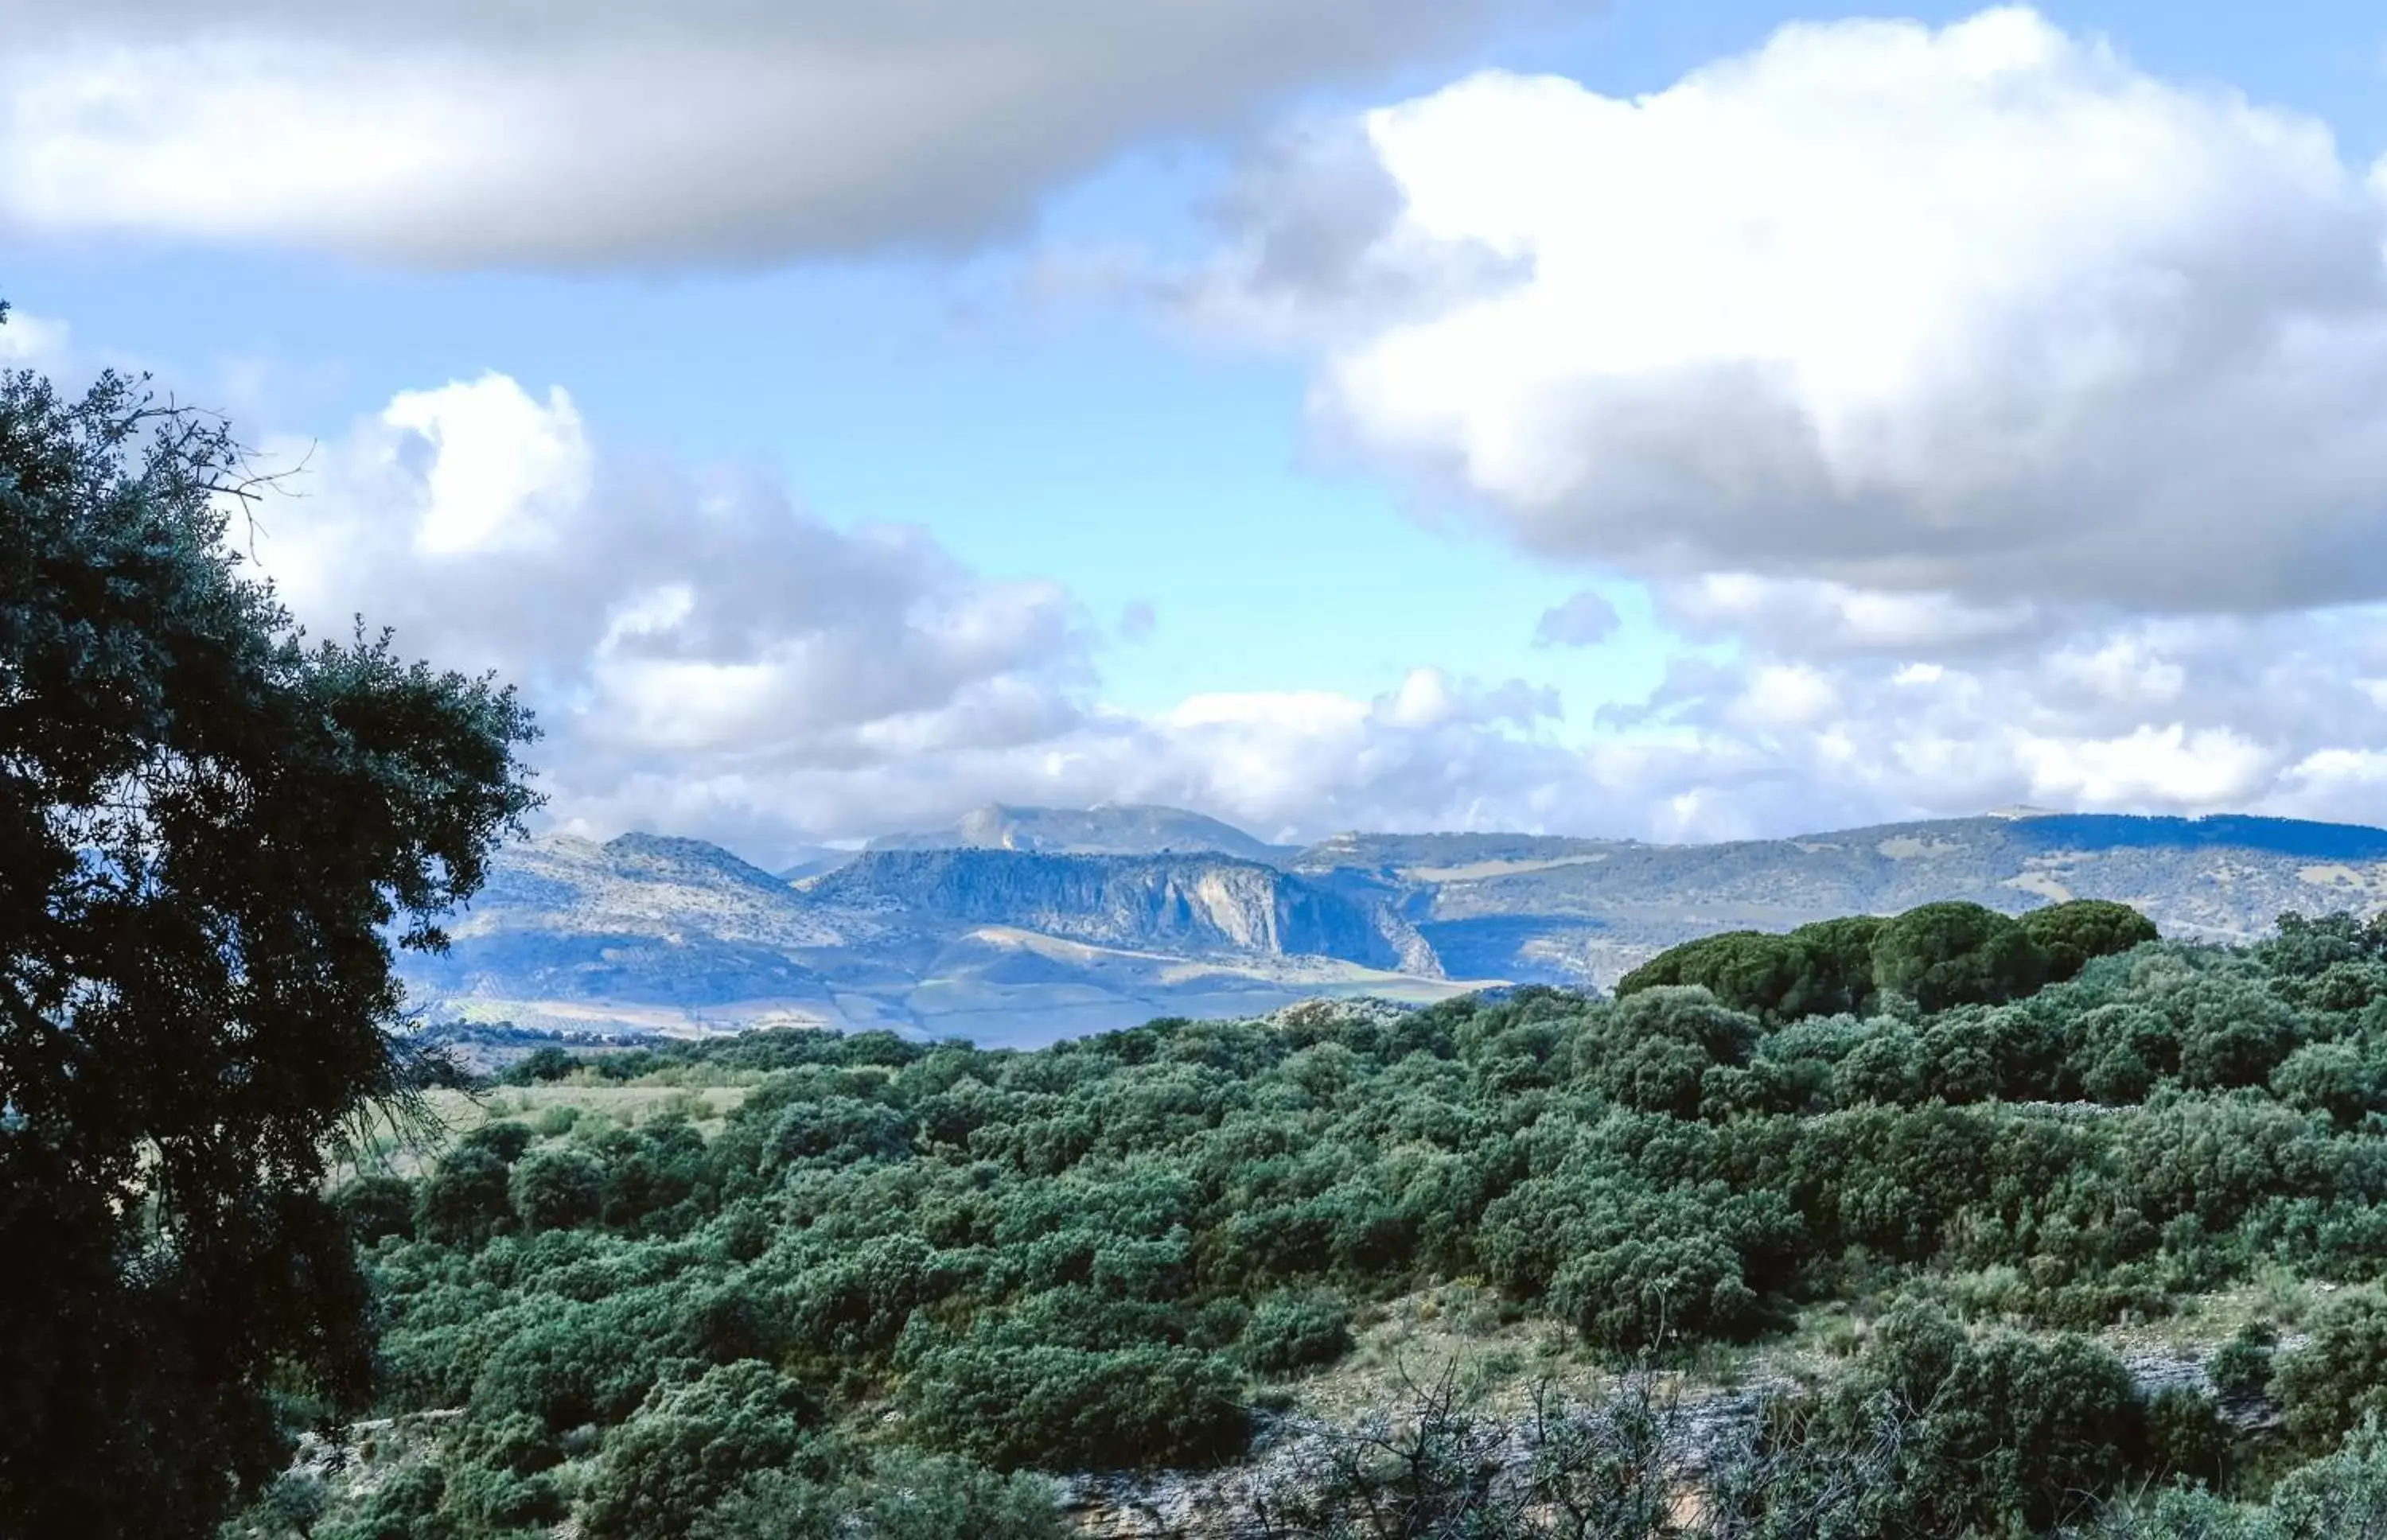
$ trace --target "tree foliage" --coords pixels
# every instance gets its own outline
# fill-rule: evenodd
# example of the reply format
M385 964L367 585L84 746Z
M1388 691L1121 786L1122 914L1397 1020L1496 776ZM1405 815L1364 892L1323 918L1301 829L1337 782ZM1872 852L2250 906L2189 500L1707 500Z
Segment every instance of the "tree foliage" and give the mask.
M2128 906L2105 901L2065 901L2011 918L1973 903L1932 903L1886 919L1865 915L1814 923L1783 934L1742 930L1701 938L1670 949L1623 977L1617 988L1620 998L1658 987L1693 985L1708 990L1719 1002L1773 1023L1838 1014L1864 1014L1882 994L1908 999L1927 1014L1959 1005L2005 1003L2077 976L2088 963L2157 939L2153 925Z
M0 1245L13 1260L0 1284L0 1531L156 1537L207 1533L231 1496L281 1461L270 1378L352 1401L365 1387L364 1293L345 1227L318 1193L328 1148L366 1105L405 1095L418 1073L390 1035L400 1011L391 948L439 946L438 915L483 880L489 845L532 804L515 757L529 723L510 691L402 660L385 640L305 642L263 587L242 578L225 540L244 471L237 446L218 423L151 402L139 382L107 374L78 399L21 371L0 377Z

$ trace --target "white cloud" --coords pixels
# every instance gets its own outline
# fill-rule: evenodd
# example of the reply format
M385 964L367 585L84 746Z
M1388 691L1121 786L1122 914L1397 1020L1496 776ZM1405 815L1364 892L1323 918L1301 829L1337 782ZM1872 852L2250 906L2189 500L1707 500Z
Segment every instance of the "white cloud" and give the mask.
M882 526L840 530L797 508L768 485L631 462L602 452L561 389L540 399L503 375L407 393L317 453L297 499L264 507L256 554L296 613L318 631L346 632L352 613L396 628L400 644L451 666L493 670L524 685L551 736L540 757L562 812L617 799L623 787L679 775L699 785L729 774L766 789L770 774L795 765L857 771L898 756L1044 741L1077 716L1068 690L1087 671L1082 626L1066 595L1050 583L992 583L963 570L919 530ZM805 816L794 809L777 822L801 827Z
M1795 26L1646 98L1609 99L1568 80L1485 73L1363 119L1368 155L1323 162L1400 199L1371 239L1311 241L1300 283L1262 284L1246 242L1222 256L1210 282L1242 281L1246 308L1314 313L1320 420L1358 450L1408 468L1531 549L1691 586L1717 574L1946 604L1949 614L1845 614L1846 646L1933 624L2026 632L2045 605L2254 612L2387 597L2387 192L2341 158L2318 122L2157 78L2022 9L2000 9L1943 29L1875 20ZM1371 300L1416 254L1486 253L1501 280L1416 299Z
M1762 732L1816 727L1825 722L1841 701L1833 681L1815 669L1800 663L1766 663L1750 671L1744 690L1725 708L1728 720Z
M68 324L10 308L0 326L0 367L53 369L65 358L70 338Z
M2161 729L2142 726L2117 738L2078 740L2026 738L2017 745L2035 798L2097 806L2231 807L2265 789L2279 767L2271 752L2224 727L2189 731L2177 722Z
M1611 639L1622 626L1622 619L1613 603L1595 590L1583 590L1543 612L1536 625L1534 639L1535 647L1591 647Z
M1222 127L1303 85L1389 65L1466 37L1506 0L703 0L665 7L613 0L563 7L524 0L444 0L397 7L354 0L234 0L196 8L142 0L16 0L0 87L0 219L36 228L126 230L212 241L292 243L427 267L747 261L903 243L964 244L1019 221L1046 188L1152 133Z
M1724 570L1661 583L1656 590L1660 617L1683 633L1704 637L1733 636L1812 653L1847 654L2002 650L2035 641L2061 624L2052 607L2025 600L1977 605L1945 593L1881 591L1818 579L1776 578Z
M1101 705L1092 627L1054 584L991 581L966 570L916 529L827 524L764 483L626 461L597 441L568 396L493 375L402 395L318 450L303 498L266 505L257 551L297 611L319 630L389 623L410 651L520 681L550 733L536 752L561 823L599 834L642 827L712 837L763 861L807 841L941 824L979 802L1164 802L1199 808L1272 837L1314 837L1340 828L1534 828L1686 839L1775 834L1910 815L1965 814L2013 802L2189 811L2238 808L2376 818L2387 791L2378 744L2387 742L2387 615L2368 610L2263 619L2112 619L2066 630L2049 647L1800 650L1744 636L1735 656L1681 659L1648 705L1586 738L1566 736L1555 690L1418 666L1370 699L1319 689L1199 694L1154 714Z
M552 535L550 520L587 496L590 455L579 417L561 387L553 389L544 406L525 395L512 380L492 373L474 383L398 394L380 415L383 425L398 433L391 445L426 448L431 458L424 484L425 500L414 542L423 551L447 554L538 541Z
M2387 173L2347 164L2318 122L2143 73L2107 47L2010 7L1944 28L1871 20L1798 26L1645 98L1607 99L1570 81L1484 73L1274 150L1238 186L1215 258L1160 289L1193 322L1314 356L1313 410L1328 437L1551 561L1646 582L1661 626L1689 646L1646 701L1602 710L1589 747L1555 761L1529 733L1509 735L1501 806L1565 807L1558 826L1712 838L1977 811L2016 802L2148 812L2259 811L2387 822Z
M2387 779L2377 774L2387 709L2365 680L2387 628L2387 606L2264 618L2113 619L2071 631L2054 647L1906 659L1748 649L1735 661L1680 660L1646 708L1610 715L1623 734L1672 733L1690 751L1667 773L1680 785L1700 789L1702 807L1718 815L1759 764L1774 777L1748 820L1767 833L1899 817L1961 815L2015 802L2094 810L2186 813L2244 811L2387 823Z
M1066 592L1049 582L994 582L969 572L914 528L828 525L766 484L625 460L598 443L568 395L496 374L404 394L316 450L297 499L269 502L259 521L259 561L297 615L318 632L390 625L408 651L520 682L549 735L534 752L561 825L600 834L644 827L711 837L764 860L808 840L938 825L987 800L1080 805L1105 800L1175 802L1214 812L1273 834L1348 827L1544 826L1578 821L1588 802L1585 764L1544 731L1560 710L1555 691L1415 668L1373 700L1320 690L1199 694L1148 716L1102 707L1092 661L1094 632Z

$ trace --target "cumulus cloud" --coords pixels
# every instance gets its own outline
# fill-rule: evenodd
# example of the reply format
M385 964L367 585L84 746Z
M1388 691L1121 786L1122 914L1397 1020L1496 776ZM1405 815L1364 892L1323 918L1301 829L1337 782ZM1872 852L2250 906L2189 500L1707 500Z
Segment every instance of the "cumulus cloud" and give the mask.
M1682 634L1699 637L1737 637L1766 647L1825 654L1939 654L2003 650L2039 643L2072 621L2062 607L2029 599L1977 604L1945 593L1883 591L1817 579L1776 579L1742 572L1714 572L1660 583L1655 593L1660 616Z
M1621 730L1672 733L1730 764L1765 763L1781 776L1788 799L1763 807L1763 815L1820 828L1838 820L1964 814L2011 802L2095 810L2181 813L2248 811L2377 823L2387 814L2386 763L2372 746L2387 740L2387 610L2369 607L2267 617L2120 618L2070 631L2043 648L1906 659L1863 653L1809 658L1755 648L1730 661L1684 658L1647 704L1610 717ZM1705 785L1695 763L1681 771L1693 788Z
M1543 612L1537 623L1534 638L1535 647L1591 647L1610 639L1622 626L1621 617L1611 601L1595 590L1584 590Z
M1321 421L1358 450L1406 468L1532 549L1686 582L1721 573L1843 590L1945 598L1971 628L2029 630L2023 607L2052 603L2166 612L2282 610L2387 596L2387 177L2347 164L2318 121L2158 78L2023 9L1996 9L1945 28L1868 20L1787 27L1754 53L1708 65L1648 97L1611 99L1566 80L1486 72L1362 119L1367 155L1344 157L1382 229L1369 241L1308 240L1296 285L1236 245L1212 271L1213 282L1242 278L1249 308L1308 306L1324 320L1315 396ZM1460 249L1507 264L1502 280L1433 305L1359 303L1418 254ZM1850 640L1917 619L1845 615ZM1384 181L1398 191L1398 214L1383 221Z
M1552 562L1641 580L1681 651L1647 700L1605 707L1570 763L1537 762L1564 826L1713 838L1972 812L2009 802L2153 812L2259 811L2381 822L2387 811L2387 171L2350 164L2318 121L2145 73L2108 46L2010 6L1942 28L1875 20L1795 26L1644 98L1607 98L1571 81L1488 72L1298 139L1257 160L1237 190L1219 250L1169 294L1195 322L1310 354L1314 416L1327 437ZM1536 640L1556 643L1573 629L1570 604L1543 617Z
M399 396L316 454L298 498L262 508L255 556L295 612L318 632L345 633L359 613L416 652L519 681L540 710L551 740L540 756L562 813L609 800L643 777L757 777L791 764L857 772L894 758L996 749L1049 739L1077 714L1068 691L1086 674L1084 628L1067 595L1051 583L989 582L964 569L920 530L895 526L836 527L794 505L775 486L752 478L637 462L602 452L562 390L538 397L494 374ZM804 822L749 809L748 827Z
M318 632L390 624L409 650L520 681L550 733L537 753L559 823L597 835L640 827L707 836L765 862L808 841L941 824L984 801L1076 805L1127 800L1191 805L1275 838L1312 838L1341 828L1527 828L1676 839L1776 834L1902 816L1965 814L2006 802L2191 811L2232 808L2375 819L2387 779L2387 618L2371 609L2262 617L2116 618L2056 633L2038 647L1893 650L1878 626L1866 646L1806 653L1746 637L1725 653L1684 656L1648 702L1572 735L1555 689L1417 666L1371 697L1302 689L1194 695L1162 712L1106 707L1092 661L1100 632L1055 584L992 581L967 570L916 528L831 525L756 478L638 461L606 449L562 391L534 392L495 374L401 395L316 450L302 497L264 506L255 550L292 607Z
M1461 40L1509 0L708 0L663 7L616 0L563 7L529 0L436 0L417 6L240 0L196 8L143 0L18 0L0 91L0 218L32 228L129 230L214 241L289 243L428 267L747 261L897 244L965 244L1020 221L1042 192L1148 134L1226 127L1298 87L1392 64Z
M1092 661L1098 631L1056 584L987 580L913 527L831 525L764 480L622 457L597 441L567 393L492 374L399 395L312 452L297 497L262 507L255 559L296 614L319 635L388 625L408 651L519 682L549 733L535 753L559 824L600 835L640 827L706 836L766 861L806 841L939 825L988 800L1082 805L1106 800L1182 802L1280 835L1352 827L1547 827L1579 801L1585 769L1548 732L1561 712L1556 692L1514 681L1485 683L1421 666L1371 700L1322 691L1194 695L1167 713L1135 713L1103 706ZM297 443L267 443L267 456L299 454Z

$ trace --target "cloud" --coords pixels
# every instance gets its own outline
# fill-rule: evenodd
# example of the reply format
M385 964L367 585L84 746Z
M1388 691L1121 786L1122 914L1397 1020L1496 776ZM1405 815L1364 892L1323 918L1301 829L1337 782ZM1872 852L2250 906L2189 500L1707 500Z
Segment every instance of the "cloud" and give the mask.
M1122 800L1190 805L1274 838L1310 839L1342 828L1521 828L1676 839L1780 834L1906 816L1962 814L2013 802L2166 811L2237 809L2377 819L2387 772L2387 611L2370 608L2263 617L2109 617L2002 648L1910 627L1917 651L1895 651L1878 626L1866 646L1800 650L1794 623L1773 634L1753 624L1720 656L1684 655L1647 702L1571 735L1557 690L1416 666L1370 697L1312 689L1199 694L1149 713L1105 706L1093 662L1100 632L1055 584L992 580L969 571L916 528L829 524L768 483L730 471L640 462L600 443L567 395L494 374L403 394L317 448L299 498L265 504L255 549L294 609L318 632L391 624L408 650L520 682L550 734L536 752L558 823L596 835L646 827L713 838L766 863L809 841L939 825L986 801L1074 805ZM1798 603L1851 605L1844 594L1797 589ZM1765 615L1774 594L1729 613Z
M1473 761L1498 808L1561 809L1552 827L1714 839L1973 812L2012 802L2163 813L2232 810L2387 821L2387 171L2347 164L2318 122L2157 78L2025 9L2004 8L1944 28L1870 20L1797 26L1644 98L1608 99L1572 82L1492 72L1292 140L1257 159L1233 196L1218 251L1164 294L1195 323L1310 356L1313 415L1327 443L1393 471L1433 514L1456 511L1552 562L1646 583L1660 632L1684 648L1647 700L1606 707L1563 758L1534 733L1508 733L1499 769ZM1572 600L1542 617L1537 642L1605 635L1607 615Z
M297 498L261 509L256 557L297 615L318 632L347 633L354 614L396 628L399 644L450 666L493 670L525 688L550 736L539 756L560 813L619 803L625 788L676 778L715 789L742 778L761 788L788 766L861 774L896 758L963 754L1048 740L1079 714L1069 691L1087 675L1085 630L1068 597L1051 583L992 582L967 572L917 528L834 526L794 505L775 486L732 473L639 463L601 450L562 390L537 397L501 374L401 395L317 453ZM803 811L753 807L743 815L747 830L803 826Z
M11 307L0 322L0 367L54 369L67 355L70 334L67 323L30 314Z
M1044 191L1152 134L1231 127L1300 87L1374 70L1466 40L1509 0L700 0L668 8L613 0L562 8L528 0L448 0L396 7L356 0L235 0L197 9L143 0L18 0L0 82L0 221L36 230L117 230L218 242L288 244L427 268L734 263L903 245L957 246L1020 223Z
M967 570L917 528L834 525L795 504L776 485L730 471L646 462L608 450L562 389L537 392L498 373L401 394L313 450L294 499L269 500L259 512L256 559L297 616L319 635L389 625L401 647L449 667L494 671L523 688L548 733L534 753L558 825L599 835L648 827L713 838L766 862L807 841L939 825L988 800L1083 805L1105 800L1183 802L1276 834L1352 826L1418 827L1547 824L1567 813L1580 764L1547 734L1561 707L1554 690L1416 668L1371 700L1324 691L1196 695L1160 713L1105 707L1092 662L1098 635L1069 594L1050 582L993 581ZM268 460L308 452L298 440L266 443Z
M1783 585L1769 602L1836 609L1846 646L1921 625L2022 636L2044 608L2259 613L2387 596L2387 176L2347 165L2319 122L2155 77L2024 9L1997 9L1939 30L1904 22L1803 23L1640 99L1608 98L1569 80L1486 72L1361 119L1367 154L1336 157L1377 234L1293 242L1231 241L1206 272L1212 313L1255 312L1318 354L1315 409L1331 435L1534 550L1668 582L1687 610L1714 573ZM1484 253L1499 282L1399 291L1396 275L1457 250ZM1294 208L1252 228L1303 228Z
M1536 647L1594 647L1611 638L1623 625L1621 617L1612 603L1596 590L1584 590L1543 612L1536 625L1534 640Z
M1782 795L1763 811L1811 827L1898 817L1959 815L2015 802L2092 810L2191 813L2250 811L2375 823L2387 816L2387 790L2375 748L2387 730L2387 608L2368 607L2267 617L2118 618L2066 632L2046 646L1902 660L1876 653L1810 656L1750 646L1731 661L1683 658L1647 704L1609 717L1621 733L1673 737L1723 765L1765 764L1779 776ZM1695 760L1679 770L1688 787L1705 792L1708 777Z

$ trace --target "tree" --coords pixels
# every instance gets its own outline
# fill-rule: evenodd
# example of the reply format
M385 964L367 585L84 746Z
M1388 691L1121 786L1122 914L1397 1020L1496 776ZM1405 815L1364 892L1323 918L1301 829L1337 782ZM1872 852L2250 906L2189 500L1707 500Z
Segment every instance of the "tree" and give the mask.
M2046 905L2023 914L2017 924L2047 959L2047 978L2052 982L2070 979L2094 958L2117 953L2159 938L2155 925L2132 907L2110 901L2073 900Z
M1924 904L1901 915L1882 927L1872 946L1876 983L1882 991L1910 998L1927 1014L1963 1004L1997 1004L2031 993L2046 978L2047 959L2021 924L1980 905L1961 901Z
M492 843L536 803L515 753L533 730L511 690L399 660L385 638L309 644L226 547L228 511L249 487L240 449L220 423L154 401L141 381L107 373L80 399L20 371L0 377L0 1533L198 1536L284 1458L267 1382L340 1401L360 1392L368 1368L365 1300L347 1231L322 1193L328 1152L370 1105L408 1096L424 1067L391 1033L401 1018L393 948L438 949L440 915L481 885Z
M1874 993L1872 947L1884 921L1868 915L1807 924L1787 934L1738 930L1697 939L1667 950L1621 978L1614 991L1620 999L1654 988L1674 985L1705 987L1724 1005L1775 1022L1868 1008Z

